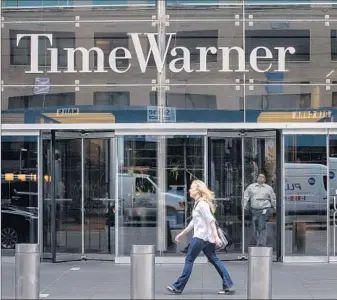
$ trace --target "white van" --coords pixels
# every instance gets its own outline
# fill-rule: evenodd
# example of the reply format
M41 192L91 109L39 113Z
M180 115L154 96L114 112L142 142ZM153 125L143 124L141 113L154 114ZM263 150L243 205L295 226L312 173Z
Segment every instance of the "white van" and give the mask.
M301 214L308 215L313 215L326 214L327 180L327 167L321 164L299 163L285 163L285 207L286 215L297 215Z
M118 174L119 178L119 198L121 201L123 207L121 211L124 215L124 223L135 223L135 225L141 223L156 226L157 214L157 207L158 199L157 201L158 186L149 175L133 173L124 173ZM163 193L165 197L165 201L166 215L169 222L170 228L182 228L184 225L185 205L186 199L185 195L180 193L174 193L172 189L171 192Z

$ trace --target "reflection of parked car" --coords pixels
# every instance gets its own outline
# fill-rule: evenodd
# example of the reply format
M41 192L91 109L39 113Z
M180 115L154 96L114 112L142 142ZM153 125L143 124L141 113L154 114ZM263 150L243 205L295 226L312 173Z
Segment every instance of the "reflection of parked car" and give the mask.
M156 226L157 218L157 200L159 188L151 176L142 174L123 174L119 174L119 196L123 201L123 210L125 223L137 225ZM172 190L163 193L165 201L166 214L169 222L170 228L180 228L184 225L185 205L186 199L185 195Z
M1 247L5 249L14 249L17 242L18 243L37 243L38 218L37 213L32 210L30 211L26 209L13 206L2 206L2 219L1 242Z

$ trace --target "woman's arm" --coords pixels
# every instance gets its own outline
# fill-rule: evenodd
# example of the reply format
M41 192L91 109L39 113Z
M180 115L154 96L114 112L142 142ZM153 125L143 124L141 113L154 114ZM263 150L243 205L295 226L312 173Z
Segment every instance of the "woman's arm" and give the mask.
M213 239L215 240L219 239L218 233L217 230L215 223L215 221L213 221L209 224L211 225L212 235Z
M187 227L182 231L181 230L180 236L181 236L185 235L193 229L194 224L193 220L191 220Z

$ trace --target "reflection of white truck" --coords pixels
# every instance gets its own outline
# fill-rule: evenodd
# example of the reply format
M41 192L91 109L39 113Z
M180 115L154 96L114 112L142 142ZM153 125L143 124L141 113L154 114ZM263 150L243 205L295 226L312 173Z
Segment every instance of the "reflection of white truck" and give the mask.
M327 203L327 196L329 196L331 205L333 200L332 196L336 194L337 182L337 158L330 158L330 169L329 173L330 187L330 192L327 192L327 166L322 164L304 163L285 163L285 197L286 201L285 209L287 215L296 215L300 214L313 215L320 215L318 214L326 215Z
M141 223L156 226L158 207L158 191L159 189L157 185L149 175L130 173L131 174L126 173L124 174L118 174L119 178L118 177L119 187L118 185L119 197L123 204L124 221L137 225ZM184 224L185 204L186 196L178 193L167 192L163 193L165 201L165 212L171 228L181 228Z

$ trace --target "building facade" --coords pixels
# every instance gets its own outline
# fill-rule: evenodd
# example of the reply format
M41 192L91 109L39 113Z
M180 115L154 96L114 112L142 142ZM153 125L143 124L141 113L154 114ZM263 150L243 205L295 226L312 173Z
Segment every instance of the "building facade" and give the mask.
M221 256L225 259L245 259L249 246L254 244L251 215L242 210L242 197L247 186L256 181L258 174L263 173L277 195L277 214L268 222L268 244L273 247L276 261L336 261L337 128L336 124L337 86L335 67L337 60L337 1L316 2L306 1L139 0L89 1L74 0L42 1L4 0L1 9L1 93L2 149L1 153L2 237L2 250L9 254L18 242L39 242L43 258L55 261L83 258L111 259L121 263L128 262L132 244L156 244L158 262L184 261L182 251L188 241L176 246L174 236L187 224L191 211L191 200L188 194L189 185L195 179L205 180L215 193L218 207L217 218L233 237L234 243Z

